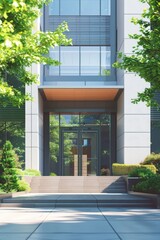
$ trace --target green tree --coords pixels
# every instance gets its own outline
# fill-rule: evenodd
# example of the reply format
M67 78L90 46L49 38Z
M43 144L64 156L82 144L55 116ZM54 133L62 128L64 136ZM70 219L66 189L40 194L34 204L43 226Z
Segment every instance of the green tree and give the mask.
M13 149L12 145L10 141L6 141L6 142L3 147L1 159L0 157L0 180L1 188L6 192L10 192L18 189L18 178L16 172L16 161L15 152Z
M19 158L19 162L21 162L24 166L24 160L25 142L25 129L24 122L22 121L16 122L18 121L0 121L0 154L1 156L1 152L3 145L6 141L7 140L11 141L14 149L17 155L17 161Z
M150 83L150 87L146 87L143 92L139 92L136 99L133 99L133 103L137 103L141 101L146 103L147 106L157 105L158 103L155 102L154 97L155 92L160 92L160 0L139 0L140 2L148 4L148 8L144 10L140 18L132 18L132 23L139 26L140 32L130 35L130 38L137 41L136 46L134 46L133 50L131 55L126 55L120 52L118 56L119 59L113 66L135 73L145 80L146 82Z
M66 45L71 44L71 40L67 39L63 32L68 31L67 24L64 22L57 28L55 32L48 32L36 31L36 20L41 14L41 10L42 6L50 1L48 0L1 0L0 3L0 105L7 106L5 105L11 104L15 106L21 106L25 100L30 100L31 98L29 95L25 94L24 89L25 84L29 85L33 83L37 83L38 76L34 74L27 70L29 68L34 64L39 64L58 65L59 62L48 57L49 51L51 47L53 48L59 45Z

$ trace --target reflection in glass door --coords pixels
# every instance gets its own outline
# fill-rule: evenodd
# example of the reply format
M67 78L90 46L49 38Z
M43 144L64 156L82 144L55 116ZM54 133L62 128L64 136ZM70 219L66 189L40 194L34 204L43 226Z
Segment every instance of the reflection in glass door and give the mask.
M111 119L115 121L110 115L104 113L100 114L93 114L77 113L75 114L50 114L49 119L49 147L47 142L48 136L46 130L46 137L44 170L46 175L59 176L72 176L101 175L105 176L110 175L111 167L111 158L113 162L115 158L113 153L115 148L115 142L114 138L115 130L115 126L111 128L111 123ZM113 133L111 135L111 129L112 129Z
M61 142L62 140L62 171L63 175L68 176L80 176L97 175L98 167L97 168L98 162L98 130L86 130L82 129L70 130L63 128L62 131Z
M97 139L98 135L97 132L91 131L83 131L81 136L82 138L82 153L81 157L82 167L82 176L93 175L97 175L97 171L98 155L98 143Z
M78 132L63 131L62 134L62 163L63 175L66 176L74 176L78 175Z

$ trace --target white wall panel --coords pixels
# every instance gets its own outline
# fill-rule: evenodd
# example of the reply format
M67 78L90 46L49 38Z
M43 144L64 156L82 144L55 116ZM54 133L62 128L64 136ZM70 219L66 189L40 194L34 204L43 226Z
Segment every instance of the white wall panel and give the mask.
M148 84L133 73L124 72L124 102L123 104L122 97L119 98L117 108L118 109L117 114L117 161L127 163L137 163L143 160L146 155L150 153L150 108L147 108L144 103L134 104L130 103L132 99L137 97L137 93L143 91L145 87L148 87ZM129 55L132 51L132 47L136 44L135 40L129 39L129 34L138 33L139 29L138 27L131 23L131 17L139 17L143 8L147 6L139 2L139 0L123 0L124 5L121 5L123 1L117 1L118 7L117 6L118 15L117 13L118 42L118 52L121 47L123 43L125 53ZM118 70L117 78L118 82L122 82L122 73ZM120 14L124 21L124 26L121 21L123 20L119 21ZM123 9L120 8L123 8L124 15L122 17L122 13L118 12Z

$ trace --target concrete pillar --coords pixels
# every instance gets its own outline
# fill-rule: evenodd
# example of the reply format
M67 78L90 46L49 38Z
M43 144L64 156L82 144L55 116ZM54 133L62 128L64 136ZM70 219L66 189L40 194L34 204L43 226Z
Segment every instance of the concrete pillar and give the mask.
M38 86L37 84L33 84L30 86L26 86L26 93L28 93L33 97L33 101L27 101L25 105L25 168L40 170L42 174L43 172L43 100L40 95L38 90ZM40 65L36 64L33 64L31 68L29 69L33 74L37 74L37 75L40 81ZM38 20L35 23L35 27L32 31L38 31L40 27L40 19L36 19Z
M143 91L144 88L148 86L148 84L133 73L127 73L118 69L117 74L117 81L119 85L124 85L124 91L118 100L117 109L117 161L121 163L138 163L144 160L145 156L150 153L150 108L146 107L145 104L141 103L135 105L131 103L131 100L137 96L137 92ZM136 43L134 40L130 39L128 35L139 31L137 26L136 26L130 22L131 18L140 16L141 12L146 6L137 0L117 0L117 18L118 40L118 52L124 52L125 54L129 54L132 52L132 48Z

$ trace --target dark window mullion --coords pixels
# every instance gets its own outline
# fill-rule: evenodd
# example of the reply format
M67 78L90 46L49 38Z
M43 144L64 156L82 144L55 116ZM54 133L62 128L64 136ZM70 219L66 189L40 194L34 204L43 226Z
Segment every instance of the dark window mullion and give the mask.
M61 9L60 11L61 7L61 0L59 0L59 16L61 16Z
M81 76L81 46L79 46L79 76Z
M101 72L101 45L100 47L100 67L99 65L100 69L100 77L102 75Z
M61 62L61 47L59 47L59 62ZM61 76L61 63L59 66L59 76Z

